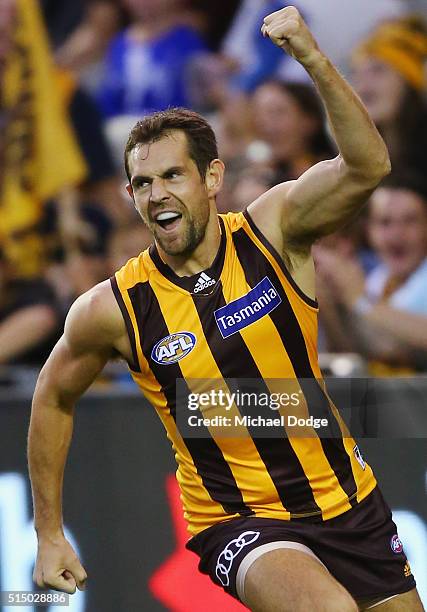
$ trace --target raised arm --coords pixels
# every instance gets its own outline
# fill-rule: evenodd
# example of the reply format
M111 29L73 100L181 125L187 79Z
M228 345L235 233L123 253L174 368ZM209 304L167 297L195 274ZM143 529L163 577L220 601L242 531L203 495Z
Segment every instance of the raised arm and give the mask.
M390 163L386 146L360 100L350 86L338 72L327 57L320 51L313 37L296 8L288 7L265 17L262 33L301 63L314 81L326 109L328 120L339 150L339 155L334 159L318 163L302 175L298 180L276 186L249 207L249 211L257 224L277 243L282 241L282 252L308 253L312 243L320 237L336 230L353 217L364 203L371 192L390 170Z
M64 537L62 521L62 485L65 464L72 435L74 404L94 380L109 359L118 351L124 352L121 347L125 333L123 319L107 280L82 296L74 303L67 318L64 333L41 371L34 394L28 442L28 462L33 495L35 526L38 538L38 554L33 578L40 587L48 587L71 593L84 588L86 573L71 546Z

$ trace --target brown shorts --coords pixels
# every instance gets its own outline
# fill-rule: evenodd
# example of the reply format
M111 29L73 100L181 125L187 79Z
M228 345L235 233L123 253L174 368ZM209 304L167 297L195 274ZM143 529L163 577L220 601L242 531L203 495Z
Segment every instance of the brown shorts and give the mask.
M415 588L415 582L389 509L378 487L355 507L338 517L325 521L316 518L290 521L251 517L233 519L210 527L191 539L186 547L200 556L199 571L209 575L214 582L235 598L239 599L237 584L239 567L248 554L262 546L268 551L268 545L274 548L274 543L293 542L308 548L326 567L329 571L350 593L356 599L373 599L406 592Z

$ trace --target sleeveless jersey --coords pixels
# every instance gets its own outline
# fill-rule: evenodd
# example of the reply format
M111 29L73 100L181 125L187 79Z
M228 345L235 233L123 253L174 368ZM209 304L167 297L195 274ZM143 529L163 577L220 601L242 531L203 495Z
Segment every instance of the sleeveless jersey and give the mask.
M281 258L246 212L220 215L221 244L211 268L191 277L178 277L161 259L154 245L125 264L111 279L112 288L123 315L132 349L132 359L128 364L133 378L158 413L172 443L178 465L177 478L190 533L195 534L218 522L238 516L251 516L289 520L306 517L318 517L324 521L345 512L365 498L376 485L372 470L364 461L335 407L329 399L322 383L317 354L317 303L306 296L295 283ZM333 436L321 437L314 428L307 437L286 435L285 428L276 427L274 436L266 437L253 434L258 430L249 424L241 427L246 433L237 437L215 436L215 429L202 423L197 437L184 435L177 409L176 380L191 394L196 380L216 381L224 389L231 393L233 384L243 379L258 379L267 392L274 390L275 381L288 379L300 385L304 398L304 415L327 416ZM231 412L239 414L245 409L234 405Z

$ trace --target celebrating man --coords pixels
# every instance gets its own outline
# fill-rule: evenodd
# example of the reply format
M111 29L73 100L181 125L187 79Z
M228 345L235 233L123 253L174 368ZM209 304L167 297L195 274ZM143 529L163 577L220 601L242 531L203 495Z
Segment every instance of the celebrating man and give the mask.
M187 546L201 557L200 570L253 611L353 611L363 609L422 611L422 605L395 527L371 470L325 394L317 361L314 268L310 252L313 242L351 220L390 168L386 147L360 101L322 53L295 7L288 7L266 17L261 31L303 65L319 89L340 154L334 159L317 164L297 180L275 186L250 205L244 213L217 215L215 199L221 188L225 165L217 157L215 135L204 119L191 111L172 109L145 118L132 129L125 154L129 193L155 240L152 247L127 263L111 280L103 282L78 299L69 312L63 336L41 372L35 393L29 440L29 456L39 548L35 574L37 584L70 592L83 587L87 575L62 532L61 495L64 466L71 437L74 404L111 357L121 355L128 362L133 378L160 415L174 447L185 514L192 537ZM276 429L273 438L258 436L250 425L239 439L219 436L201 420L200 437L183 436L176 398L176 380L190 393L195 391L195 379L202 379L238 397L232 381L255 378L268 394L275 379L297 381L305 397L303 412L307 416L324 416L335 436L321 437L314 432L304 437L291 437L286 427ZM247 407L234 403L229 412L244 413Z

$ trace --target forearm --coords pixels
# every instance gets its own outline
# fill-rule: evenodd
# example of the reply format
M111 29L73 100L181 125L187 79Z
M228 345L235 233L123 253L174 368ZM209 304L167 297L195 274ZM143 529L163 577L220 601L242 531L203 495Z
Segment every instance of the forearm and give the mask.
M85 19L81 25L76 29L59 49L56 53L56 59L59 65L72 70L79 70L87 64L96 60L102 55L109 41L114 34L119 24L119 15L118 10L113 3L98 2L93 6L89 8Z
M40 304L23 308L14 313L0 324L0 363L5 363L17 357L26 351L29 350L51 334L57 325L57 317L52 307L48 305L44 305Z
M347 333L351 339L355 351L360 353L365 357L369 359L384 360L399 363L406 361L406 354L402 346L394 337L380 329L363 315L358 314L347 310L345 315Z
M386 304L377 304L365 313L364 317L365 323L378 332L385 333L397 343L402 344L411 349L427 351L427 317L425 316L406 312L392 307Z
M33 496L35 527L39 537L54 537L62 532L62 487L64 470L73 429L73 409L69 406L61 406L58 398L53 394L46 393L43 389L43 381L39 381L33 402L28 441L28 460Z
M325 55L317 50L302 62L315 84L323 101L326 110L329 123L341 156L349 169L369 178L381 177L389 171L390 163L387 149L384 142L361 101L354 91Z

